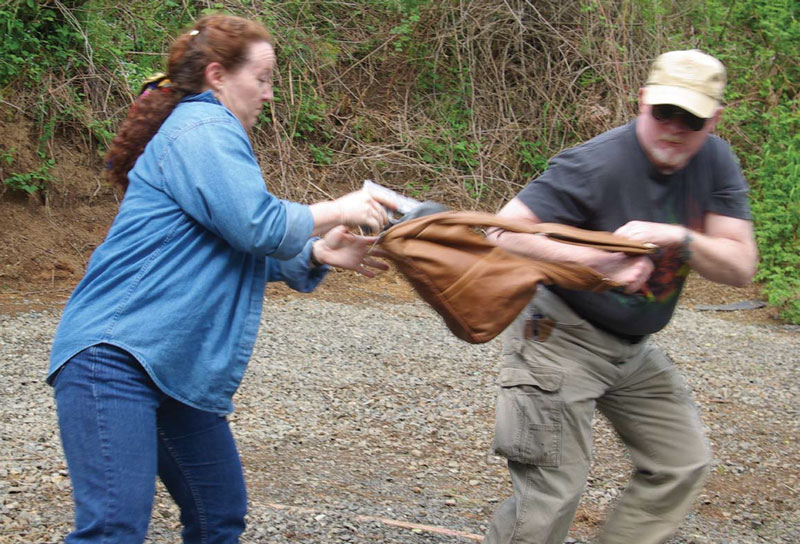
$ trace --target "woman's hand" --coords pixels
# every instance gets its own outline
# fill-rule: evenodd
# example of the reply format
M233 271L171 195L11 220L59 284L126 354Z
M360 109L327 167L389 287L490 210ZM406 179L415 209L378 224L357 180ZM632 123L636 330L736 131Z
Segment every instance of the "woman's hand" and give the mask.
M383 202L370 193L366 190L362 189L348 194L335 200L334 203L338 205L340 216L339 224L355 227L366 227L372 232L379 232L389 220L387 212Z
M377 238L372 236L368 237L353 234L345 226L338 226L327 232L324 237L313 244L312 251L315 259L321 263L345 269L353 270L367 277L373 277L377 274L371 269L388 270L389 266L385 263L371 258L370 255L381 256L380 250L370 250Z
M341 225L366 228L371 232L379 232L389 220L386 209L396 210L397 204L388 197L381 195L373 195L366 190L362 189L347 194L335 200L316 203L310 206L315 223L314 234L324 233L334 226Z

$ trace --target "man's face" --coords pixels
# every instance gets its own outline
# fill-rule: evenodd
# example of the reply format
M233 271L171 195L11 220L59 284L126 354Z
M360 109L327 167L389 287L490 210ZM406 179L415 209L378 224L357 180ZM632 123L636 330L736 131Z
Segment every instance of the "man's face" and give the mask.
M657 119L653 115L653 106L643 103L643 92L640 88L639 97L639 113L636 130L637 136L649 159L660 172L671 173L684 167L703 145L708 135L714 129L723 108L718 109L714 116L706 121L703 127L698 131L694 131L686 124L684 119L677 115L670 118Z

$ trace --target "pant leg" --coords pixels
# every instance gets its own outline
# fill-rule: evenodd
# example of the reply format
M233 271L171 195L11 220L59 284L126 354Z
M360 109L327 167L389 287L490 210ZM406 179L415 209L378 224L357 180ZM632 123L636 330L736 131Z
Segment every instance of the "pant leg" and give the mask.
M495 513L484 540L484 544L562 544L567 535L584 487L589 467L588 463L579 462L553 468L508 461L508 467L515 494L502 503Z
M709 468L711 456L698 413L676 368L663 352L654 346L646 345L634 359L625 362L622 366L630 366L630 375L616 388L598 402L598 407L609 419L630 451L635 468L635 473L605 527L600 542L611 544L653 544L665 542L683 520L694 499L701 489Z
M65 540L69 543L132 543L144 541L148 527L154 494L157 462L156 430L156 411L160 394L136 360L126 352L105 343L87 348L67 362L56 378L54 386L61 437L71 479L75 504L75 529Z
M180 508L184 542L195 544L236 543L244 530L247 499L241 461L230 428L225 417L192 408L170 398L162 406L158 413L158 466L159 476Z
M500 506L491 520L484 544L561 544L566 537L583 491L590 464L593 414L596 401L619 379L620 371L614 363L622 357L623 347L581 319L550 291L540 289L533 301L504 333L504 361L498 379L499 389L497 402L494 447L497 454L507 457L514 495ZM551 331L548 321L533 325L529 320L534 314L555 324Z

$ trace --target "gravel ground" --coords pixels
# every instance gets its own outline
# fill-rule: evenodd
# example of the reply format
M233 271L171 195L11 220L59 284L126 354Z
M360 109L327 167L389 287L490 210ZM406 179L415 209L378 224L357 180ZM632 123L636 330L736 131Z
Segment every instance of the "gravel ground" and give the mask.
M384 297L368 297L356 303L277 293L268 295L260 336L231 420L244 462L250 497L249 524L243 542L297 543L449 543L479 541L492 511L511 490L503 461L489 452L493 422L494 378L499 359L499 341L475 347L452 337L435 314L421 302L391 303ZM796 328L738 323L710 313L680 308L670 326L655 337L682 370L697 399L715 451L715 467L703 493L672 543L800 543L798 376L800 334ZM0 543L40 543L61 541L71 525L72 507L68 476L61 452L51 391L43 382L49 346L61 311L56 309L0 315L0 392ZM603 419L596 420L595 464L569 541L590 541L632 470L614 434ZM148 542L180 542L178 513L165 491L159 487Z

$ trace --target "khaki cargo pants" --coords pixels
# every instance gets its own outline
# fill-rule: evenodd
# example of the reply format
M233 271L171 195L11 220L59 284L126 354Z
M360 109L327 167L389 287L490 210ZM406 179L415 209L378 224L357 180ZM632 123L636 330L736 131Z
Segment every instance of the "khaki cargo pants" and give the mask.
M515 494L498 507L483 544L561 544L567 535L589 472L592 440L592 419L596 407L608 418L629 450L636 471L600 536L600 542L611 544L647 544L664 542L680 524L700 490L710 463L709 448L695 407L675 367L664 353L644 340L634 345L600 330L580 318L552 292L540 287L535 298L503 335L504 362L499 375L494 448L497 454L506 457Z

